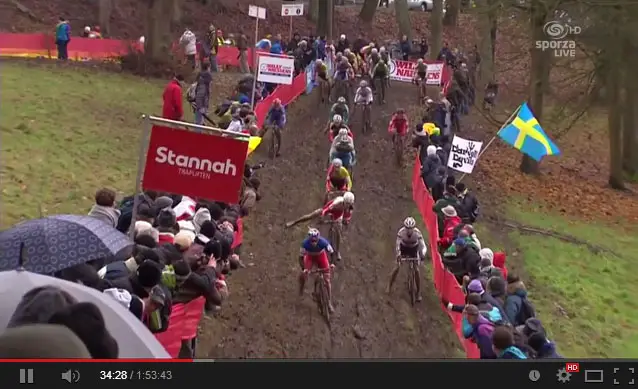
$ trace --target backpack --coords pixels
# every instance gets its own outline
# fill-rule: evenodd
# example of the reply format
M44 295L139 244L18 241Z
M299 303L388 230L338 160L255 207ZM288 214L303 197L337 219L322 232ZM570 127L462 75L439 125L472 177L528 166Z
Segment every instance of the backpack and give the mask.
M223 116L228 110L231 107L232 103L232 102L227 100L219 104L214 111L215 115L219 116Z
M530 302L527 297L521 299L521 307L517 315L516 320L519 324L523 324L530 318L536 317L535 309L531 302Z
M186 100L189 102L193 102L196 100L196 96L197 82L193 82L188 88L186 92Z
M134 196L125 197L121 202L119 207L120 215L116 229L121 232L125 234L127 233L131 224L134 202Z

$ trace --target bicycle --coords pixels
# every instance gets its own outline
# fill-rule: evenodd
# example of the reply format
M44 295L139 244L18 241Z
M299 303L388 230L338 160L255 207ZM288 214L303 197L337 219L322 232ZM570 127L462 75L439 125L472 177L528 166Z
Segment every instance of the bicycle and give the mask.
M377 94L377 99L380 105L384 104L385 100L385 96L387 84L387 82L385 78L379 78L377 77L373 79L373 84L379 83L379 88L375 87Z
M333 246L332 263L339 261L340 246L342 234L342 225L344 219L340 218L336 220L330 220L329 222L330 226L328 234L328 239L332 246Z
M349 105L350 104L349 81L345 80L338 79L333 82L335 82L334 93L335 93L334 100L338 100L339 97L343 97L346 99L346 103Z
M426 83L424 79L418 76L415 80L415 84L417 85L418 91L418 104L420 105L424 105L427 96L426 87L427 87Z
M393 135L393 146L396 158L397 163L399 166L403 166L403 156L405 148L405 136L401 136L401 135L395 132Z
M408 273L407 286L411 305L414 306L416 302L417 298L417 289L416 285L417 281L417 268L419 260L418 258L407 257L405 258L401 258L401 262L408 262L409 266L408 269Z
M331 269L313 269L308 273L314 276L314 286L313 297L317 303L318 309L328 325L330 324L330 310L329 308L330 302L328 294L328 289L327 282L325 279L325 274L331 271Z
M366 103L359 103L359 105L363 105L362 114L362 133L364 134L369 130L371 129L370 118L370 105L372 104Z
M278 126L270 125L265 125L264 130L261 135L262 139L269 129L272 129L271 141L270 141L268 154L269 153L269 158L274 159L280 146L281 138L281 130Z
M331 98L330 85L328 80L324 80L323 78L319 77L319 94L320 104L329 103L331 102Z

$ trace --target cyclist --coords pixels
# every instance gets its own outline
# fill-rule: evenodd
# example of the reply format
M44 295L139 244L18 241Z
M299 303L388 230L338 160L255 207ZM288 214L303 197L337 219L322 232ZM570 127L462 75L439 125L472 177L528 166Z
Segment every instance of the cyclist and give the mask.
M408 131L409 125L408 118L403 108L399 108L392 116L389 124L388 131L392 136L393 143L397 134L403 139L406 135Z
M281 141L282 141L281 131L286 123L286 116L285 109L282 104L280 98L275 98L267 114L264 127L263 137L268 128L272 126L274 130L274 136L276 137L277 143L275 153L276 156L280 156Z
M321 59L317 59L315 63L314 76L315 76L313 82L315 85L317 82L317 77L328 86L327 95L330 96L330 85L328 77L328 70L327 66ZM322 94L322 102L326 101Z
M387 82L389 75L389 71L385 61L379 60L374 66L372 73L372 80L373 88L374 90L375 80L379 80L380 88L381 86L382 103L385 103L385 90Z
M333 142L335 137L337 136L340 130L345 128L348 132L348 135L353 138L353 134L347 126L343 121L342 117L339 115L333 115L333 121L329 123L328 127L325 132L329 134L329 138L330 142Z
M407 217L404 221L402 226L397 233L396 242L396 265L392 272L388 289L388 293L390 292L398 274L400 267L402 258L417 258L421 265L428 251L421 232L417 227L415 219L411 217ZM417 301L421 301L420 276L419 268L417 266L416 271L416 277Z
M329 304L328 307L331 312L335 310L332 305L331 290L330 269L335 266L330 263L330 256L334 251L329 241L321 236L319 230L314 228L310 228L306 239L302 242L299 256L299 260L302 270L299 279L299 294L303 295L305 283L312 268L316 265L318 269L323 270L322 275L326 283Z
M352 182L351 177L347 169L343 167L343 162L338 158L334 158L332 162L328 169L326 180L326 192L339 191L351 191L352 186Z
M372 104L373 100L373 96L372 91L368 85L367 81L363 80L360 83L359 88L356 90L354 100L355 105L363 104L366 105Z
M339 115L342 119L344 124L347 125L349 116L349 108L344 97L339 97L336 103L332 105L330 112L330 118L334 118L335 115Z
M380 60L380 56L377 49L373 47L370 51L370 55L368 57L368 61L369 69L372 70ZM371 71L370 76L374 75Z
M423 59L419 58L415 67L414 74L414 83L418 85L419 83L424 82L426 81L427 71L427 66L424 62Z
M387 64L391 63L390 62L390 56L385 47L380 47L379 51L380 59L384 61Z
M355 150L353 138L348 134L348 130L345 128L341 128L338 134L333 141L330 150L329 160L331 161L337 158L341 159L343 165L346 169L350 170L355 163Z
M339 196L329 201L321 208L316 209L310 213L303 216L298 219L285 224L286 228L289 228L302 222L311 220L319 217L324 218L328 218L332 221L337 221L341 220L346 226L351 221L355 197L352 192L346 192L341 196ZM339 254L337 258L341 258Z

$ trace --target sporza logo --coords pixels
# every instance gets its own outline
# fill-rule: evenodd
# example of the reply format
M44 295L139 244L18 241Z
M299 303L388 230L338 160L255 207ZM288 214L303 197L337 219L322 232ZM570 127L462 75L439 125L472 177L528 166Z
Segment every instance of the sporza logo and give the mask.
M208 179L212 178L212 173L233 176L237 176L237 166L231 162L229 157L225 162L219 161L212 161L208 159L202 159L176 153L165 146L161 146L156 149L155 163L162 164L166 163L169 165L178 167L178 172L180 175L189 176L197 178Z
M555 57L576 57L576 42L572 39L564 39L570 36L581 34L582 30L581 27L576 26L572 26L564 22L558 21L550 21L544 25L543 30L545 34L549 39L536 41L535 45L537 49L544 51L549 50L553 50Z

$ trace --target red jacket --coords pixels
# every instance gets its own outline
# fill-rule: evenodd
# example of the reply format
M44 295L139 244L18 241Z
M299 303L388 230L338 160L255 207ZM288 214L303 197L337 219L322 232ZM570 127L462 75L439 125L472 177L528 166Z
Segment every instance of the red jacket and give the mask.
M445 216L443 237L440 238L439 243L446 250L453 242L456 237L454 231L456 226L462 223L461 219L458 216L450 217Z
M507 279L507 269L505 265L506 259L506 254L503 252L496 252L494 253L493 262L493 266L494 266L500 269L502 273L504 278Z
M167 85L163 93L163 102L162 117L166 119L181 121L183 115L182 92L181 86L177 80L171 80Z
M406 115L401 120L396 114L392 116L392 117L388 127L388 131L391 135L395 132L397 132L401 135L407 134L409 123Z

